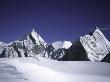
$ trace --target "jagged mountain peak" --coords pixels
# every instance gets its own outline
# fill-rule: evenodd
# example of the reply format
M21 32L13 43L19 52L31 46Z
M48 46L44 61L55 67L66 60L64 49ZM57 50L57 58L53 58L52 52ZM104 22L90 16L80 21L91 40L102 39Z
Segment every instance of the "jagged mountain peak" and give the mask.
M32 31L30 35L35 41L36 44L38 45L42 44L41 45L47 46L45 45L47 44L44 40L35 30L36 29L32 29Z
M37 32L34 28L33 28L31 32L27 34L26 34L21 38L18 40L16 41L19 42L28 42L29 45L31 42L31 46L32 44L36 45L39 45L46 46L47 44L44 40ZM16 42L15 40L14 42Z
M82 37L80 37L80 41L87 53L88 57L91 61L101 61L110 51L110 43L104 35L99 28L96 28L91 36L90 34L88 35L86 35Z
M37 30L36 32L34 28L33 27L31 34L33 34L38 35Z
M45 48L47 43L46 43L40 35L33 29L31 33L25 35L22 39L14 41L8 44L6 44L2 42L0 42L0 57L28 57L39 54L39 53L43 52Z

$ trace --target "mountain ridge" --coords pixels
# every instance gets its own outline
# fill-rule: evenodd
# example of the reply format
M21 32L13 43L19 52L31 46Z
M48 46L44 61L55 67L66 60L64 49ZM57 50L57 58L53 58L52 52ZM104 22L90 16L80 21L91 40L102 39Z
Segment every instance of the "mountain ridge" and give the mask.
M52 59L63 61L102 61L109 60L108 56L107 56L110 52L110 43L104 35L99 29L100 28L95 28L95 30L84 36L82 36L77 40L72 43L69 41L57 41L53 43L49 44L33 29L31 33L27 34L23 39L14 41L7 44L3 42L0 42L0 58L4 58L6 57L10 58L21 57L28 57L39 56L47 58ZM104 59L105 57L105 60Z

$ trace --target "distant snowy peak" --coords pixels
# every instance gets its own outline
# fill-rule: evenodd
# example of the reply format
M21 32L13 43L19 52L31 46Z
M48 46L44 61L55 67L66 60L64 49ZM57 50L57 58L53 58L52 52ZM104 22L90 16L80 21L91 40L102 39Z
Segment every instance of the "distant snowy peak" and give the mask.
M3 42L0 42L0 47L5 47L9 46L14 42L11 42L7 44Z
M35 41L36 45L41 45L39 44L46 46L46 44L47 44L39 34L33 29L30 35L31 35L32 38L30 39L33 39Z
M110 43L99 29L100 28L96 28L94 32L89 34L90 35L85 35L84 37L80 37L80 41L87 53L88 57L91 61L101 61L110 51Z
M70 41L63 41L63 48L68 49L72 44Z
M52 44L56 51L57 50L61 48L69 49L68 48L73 44L69 41L57 41L53 43Z

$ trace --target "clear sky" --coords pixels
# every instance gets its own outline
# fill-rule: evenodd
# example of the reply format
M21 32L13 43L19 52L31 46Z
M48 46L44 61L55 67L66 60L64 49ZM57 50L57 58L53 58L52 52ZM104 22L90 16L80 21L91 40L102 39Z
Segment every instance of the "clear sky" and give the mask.
M0 0L0 41L10 42L16 40L20 38L26 34L31 32L33 27L35 27L36 31L44 38L44 40L50 43L51 42L61 40L61 41L66 40L68 40L73 41L77 39L82 35L84 35L88 33L90 29L92 29L97 26L98 27L106 28L110 28L110 1L108 0ZM109 37L110 35L110 29L108 33L106 30L108 36L106 37Z

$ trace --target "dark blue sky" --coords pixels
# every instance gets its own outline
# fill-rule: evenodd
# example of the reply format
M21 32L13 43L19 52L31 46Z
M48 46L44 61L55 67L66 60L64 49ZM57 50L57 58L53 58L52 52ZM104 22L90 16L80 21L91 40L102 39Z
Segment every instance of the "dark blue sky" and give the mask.
M16 40L20 38L25 34L30 33L33 27L35 27L37 32L48 42L52 42L58 40L68 40L72 41L77 39L82 35L84 35L88 33L90 29L94 28L96 26L104 28L110 28L110 1L104 0L0 0L0 41L3 41L8 42ZM107 32L108 38L110 35L110 30L108 31L104 31Z

